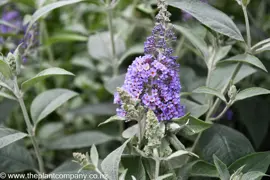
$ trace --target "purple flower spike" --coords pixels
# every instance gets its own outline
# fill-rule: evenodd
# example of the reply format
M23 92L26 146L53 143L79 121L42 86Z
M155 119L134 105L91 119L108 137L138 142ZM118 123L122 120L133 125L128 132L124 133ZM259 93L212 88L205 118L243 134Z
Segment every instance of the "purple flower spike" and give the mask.
M150 37L149 36L144 44L145 55L136 58L128 68L124 84L122 88L134 98L139 99L144 107L153 110L159 121L170 120L173 118L178 118L184 115L184 108L180 103L180 96L181 86L179 76L179 64L176 63L176 57L172 57L173 50L170 45L170 42L176 40L176 38L171 28L168 23L170 14L167 10L167 5L164 0L159 0L158 7L160 9L159 13L156 17L157 22ZM118 93L115 94L114 103L121 105L117 110L117 114L123 117L125 116L125 112L122 107L122 103Z

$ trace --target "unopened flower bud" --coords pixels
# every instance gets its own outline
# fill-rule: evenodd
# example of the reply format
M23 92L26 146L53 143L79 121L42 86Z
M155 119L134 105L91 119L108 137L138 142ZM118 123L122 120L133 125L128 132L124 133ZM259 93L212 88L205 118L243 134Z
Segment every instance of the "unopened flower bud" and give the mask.
M232 100L234 99L237 94L237 90L235 85L232 85L229 90L228 93L229 98Z
M168 123L167 129L169 132L176 133L181 129L181 126L176 123L172 122L174 123Z
M15 73L16 71L16 58L12 53L8 53L7 60L8 65L9 65L12 72Z

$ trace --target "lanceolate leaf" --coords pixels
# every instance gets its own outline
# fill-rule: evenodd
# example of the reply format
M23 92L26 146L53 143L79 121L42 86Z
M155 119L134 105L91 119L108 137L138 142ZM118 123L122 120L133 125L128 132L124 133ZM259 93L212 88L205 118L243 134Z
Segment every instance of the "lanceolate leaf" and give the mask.
M110 179L118 179L119 165L121 158L122 155L125 148L127 144L130 140L129 138L123 145L122 145L118 148L112 152L102 161L101 166L101 167L103 171L108 177Z
M210 28L220 33L228 36L232 38L240 41L244 41L244 40L239 30L232 20L225 14L222 12L207 4L202 2L199 0L169 0L168 3L170 5L185 11L190 14L199 21Z
M64 1L60 1L52 3L42 7L36 11L33 15L31 20L28 26L27 32L28 31L29 31L32 25L40 18L51 11L58 8L68 5L76 3L83 1L85 0L66 0Z
M207 45L205 41L201 38L196 36L191 30L192 29L188 29L179 25L173 25L174 28L178 31L182 33L196 48L201 52L205 59L207 59L207 58L209 54Z
M219 174L220 179L223 180L229 180L230 178L230 174L226 165L221 161L220 162L220 158L219 160L218 157L214 155L213 157L215 166L216 166L217 170Z
M122 74L122 75L117 76L110 79L105 82L105 86L106 90L112 94L114 94L116 91L116 89L117 87L121 87L124 83L125 78L126 74Z
M116 115L111 117L110 118L103 122L98 125L100 126L111 122L118 121L123 121L126 119L124 118Z
M26 90L37 83L38 82L45 79L49 77L61 75L69 75L74 76L74 74L63 69L54 67L55 68L50 68L43 71L38 74L34 77L22 83L22 89L25 91Z
M248 172L244 174L241 178L241 180L254 180L260 178L264 176L266 176L270 177L264 173L263 173L259 171L250 171L252 172Z
M269 94L270 94L270 90L264 89L265 88L255 87L251 87L253 88L249 88L239 92L236 96L235 99L235 101L241 100L252 97L260 95Z
M228 63L238 63L236 62L246 63L252 65L261 69L262 69L262 70L267 72L267 70L261 61L256 57L252 55L248 54L240 54L242 55L238 55L225 60L219 62L219 64Z
M165 160L169 160L183 155L189 155L194 156L198 158L199 157L195 154L191 152L183 150L179 150L173 153L169 156L166 158L165 159Z
M3 74L4 77L9 78L11 77L11 71L9 65L4 61L0 59L0 73Z
M23 138L27 136L27 134L20 132L7 128L4 127L0 127L0 148L2 148L10 144Z
M31 116L33 121L37 124L44 118L51 113L70 99L78 95L78 94L72 91L65 89L51 89L53 90L49 90L42 93L35 98L31 105Z
M4 97L5 98L13 100L17 100L16 97L13 96L13 95L3 92L0 91L0 96Z
M215 166L207 162L200 160L197 161L193 162L192 161L189 165L192 167L190 172L191 176L195 176L208 177L219 177L218 173Z
M195 93L200 93L213 95L219 97L222 101L226 102L226 100L223 94L220 92L214 89L207 87L200 87L196 89L192 92Z
M44 145L48 146L48 148L53 149L73 149L78 148L89 147L93 145L93 144L98 145L109 141L114 139L116 138L103 133L95 131L86 131L84 132L76 133L71 135L67 135L63 137L53 140L49 140L51 141Z

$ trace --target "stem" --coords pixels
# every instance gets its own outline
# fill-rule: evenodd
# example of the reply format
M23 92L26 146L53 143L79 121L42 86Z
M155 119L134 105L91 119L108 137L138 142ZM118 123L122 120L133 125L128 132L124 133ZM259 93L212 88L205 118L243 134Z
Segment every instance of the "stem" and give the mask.
M178 139L175 135L176 134L170 134L172 135L168 136L168 140L176 150L184 150L185 148L185 147Z
M250 52L251 48L251 38L250 27L249 20L247 12L247 10L246 6L242 5L243 12L244 14L246 27L247 39L247 43L248 47L247 51Z
M160 163L158 151L156 148L152 151L154 151L155 161L156 165L155 163L155 176L154 180L158 179L159 175Z
M20 105L24 118L25 122L27 126L27 129L28 133L33 145L37 159L38 160L39 168L40 173L44 173L45 172L43 160L40 151L39 146L36 140L33 126L30 120L25 104L23 98L23 96L19 89L16 77L15 76L14 82L15 90L14 94L15 93Z
M224 117L222 116L226 113L230 106L230 103L227 105L226 106L223 110L217 117L209 119L212 121L214 121L220 119L222 117Z
M108 28L110 33L110 37L112 50L113 66L113 76L116 76L118 73L118 60L116 56L116 51L114 37L113 29L112 20L112 16L113 16L111 7L109 7L107 11L107 16ZM108 6L110 6L109 4Z

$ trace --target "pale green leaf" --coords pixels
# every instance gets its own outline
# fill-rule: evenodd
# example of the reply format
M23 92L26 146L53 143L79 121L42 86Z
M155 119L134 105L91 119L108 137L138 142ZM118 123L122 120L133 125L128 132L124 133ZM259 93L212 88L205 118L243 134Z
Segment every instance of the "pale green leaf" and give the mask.
M38 74L34 77L22 83L22 89L25 91L29 88L34 85L40 81L41 81L49 77L52 77L60 75L67 75L74 76L74 74L72 74L72 73L60 68L54 67L52 68L50 68L43 71Z
M144 52L144 47L141 45L135 45L135 46L128 48L128 49L121 57L118 63L118 65L121 65L125 59L132 55L141 54L145 53Z
M87 42L88 38L87 36L86 38L86 36L74 33L64 33L66 32L60 34L56 34L50 37L47 41L46 45L49 46L56 43L65 42Z
M19 140L24 138L25 137L29 135L26 134L21 132L15 131L15 130L3 127L0 127L0 148L2 148Z
M48 148L53 149L60 149L58 150L65 149L74 149L78 148L89 147L93 145L93 144L98 145L112 140L116 138L103 133L95 131L84 131L86 132L81 132L69 135L64 136L54 140L50 140L49 142L45 144Z
M103 122L98 125L100 126L111 122L118 121L123 121L126 119L124 118L116 115L111 117L110 118Z
M10 78L12 74L9 66L5 61L0 59L0 73L2 73L5 78L9 79Z
M244 41L240 31L231 19L224 13L207 4L208 3L204 3L199 0L168 0L168 4L174 7L181 9L190 14L199 21L210 28L220 33L228 36L232 38L240 41Z
M173 173L169 173L171 174L166 174L158 177L157 180L163 180L169 177L173 176Z
M116 92L116 88L119 87L121 87L124 83L125 78L126 74L121 74L123 75L120 75L113 77L105 82L104 87L105 85L106 90L112 94L114 94Z
M252 97L261 95L270 94L270 90L264 89L265 88L255 87L251 87L253 88L249 88L239 92L236 96L235 99L235 101L246 99Z
M125 148L127 144L130 140L130 139L126 141L119 147L112 152L102 161L101 166L101 167L103 171L108 177L110 179L118 179L119 165L121 158L122 155Z
M96 146L93 144L91 148L90 157L91 157L91 161L95 167L98 167L99 157L99 156Z
M214 89L207 87L203 86L205 87L200 87L194 90L193 89L193 93L199 93L213 95L218 97L223 101L226 103L226 99L222 93Z
M35 123L36 126L42 119L43 119L58 108L59 107L65 103L70 99L78 95L78 94L72 91L65 89L51 89L53 90L49 90L42 93L35 98L31 105L31 109L30 110L32 119Z
M123 131L122 136L127 139L132 137L136 135L136 133L137 135L139 131L139 127L138 124L136 124L132 126Z
M250 171L252 172L248 172L244 174L241 178L241 180L255 180L262 177L266 176L270 177L264 173L263 173L259 171Z
M187 155L194 156L198 158L199 158L197 155L191 152L183 150L179 150L173 153L169 156L165 158L165 160L169 160L180 156Z
M0 98L1 96L8 99L15 100L16 101L17 100L16 97L13 96L13 95L0 91Z
M227 164L225 164L215 155L213 155L214 163L216 167L219 174L220 179L223 180L229 180L230 178L230 174L226 165Z
M32 25L43 16L50 12L51 11L58 8L68 5L84 1L85 0L66 0L64 1L60 1L52 3L42 7L35 12L32 16L31 21L30 21L28 26L27 31L29 31Z
M221 65L225 63L238 63L238 62L242 63L246 63L254 66L261 69L266 72L267 72L267 70L261 61L256 57L252 55L248 54L239 54L241 55L237 55L228 59L221 61L218 63Z

